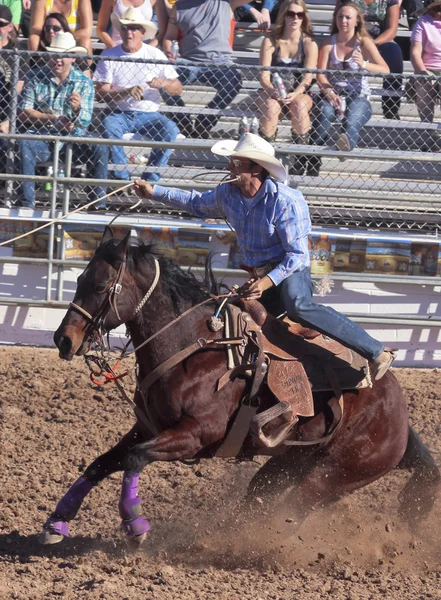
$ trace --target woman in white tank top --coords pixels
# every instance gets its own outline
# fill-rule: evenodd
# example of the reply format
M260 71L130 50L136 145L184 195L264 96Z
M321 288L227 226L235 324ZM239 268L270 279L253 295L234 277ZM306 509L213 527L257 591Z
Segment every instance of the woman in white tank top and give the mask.
M111 18L112 11L119 17L129 8L133 7L140 11L146 20L151 21L153 17L153 8L155 11L158 22L158 31L157 38L150 43L156 46L161 42L166 30L168 20L166 8L163 0L102 0L97 22L97 34L101 41L109 48L119 45L122 41L118 32L113 26L110 34L107 32Z
M329 139L331 124L338 116L342 122L342 131L337 142L337 148L342 152L348 152L357 145L361 129L372 116L367 77L361 77L355 73L388 73L389 69L366 30L362 11L358 5L350 1L342 5L334 15L331 30L331 35L324 39L320 48L318 64L318 69L331 69L338 72L317 75L317 79L321 92L321 98L317 111L317 116L311 137L314 144L325 145ZM316 156L315 164L311 166L310 175L318 176L321 164L321 158ZM349 72L354 72L352 77Z

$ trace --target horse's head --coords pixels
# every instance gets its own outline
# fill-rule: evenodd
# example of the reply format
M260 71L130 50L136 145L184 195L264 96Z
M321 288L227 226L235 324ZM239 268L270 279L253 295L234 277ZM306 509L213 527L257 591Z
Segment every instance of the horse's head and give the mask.
M128 321L135 316L139 296L134 279L126 267L129 244L130 233L122 240L114 238L111 228L106 227L101 241L91 261L78 279L76 292L73 300L60 326L54 334L54 340L60 352L60 357L67 360L72 360L73 356L84 354L87 350L91 342L98 333L111 330Z

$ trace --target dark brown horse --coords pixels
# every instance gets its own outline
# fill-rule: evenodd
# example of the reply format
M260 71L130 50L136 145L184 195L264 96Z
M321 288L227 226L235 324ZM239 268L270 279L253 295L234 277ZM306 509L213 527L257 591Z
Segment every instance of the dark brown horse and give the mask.
M381 477L396 467L413 469L413 474L401 495L402 512L425 515L431 510L439 480L439 472L428 450L409 426L406 402L395 376L389 371L381 380L375 381L373 387L345 393L345 407L341 425L327 445L287 447L276 451L250 482L246 503L257 497L280 494L292 487L291 498L303 518L315 506L328 503ZM207 346L193 353L159 377L149 389L149 413L156 425L157 433L151 433L143 424L144 403L138 391L134 399L140 418L116 446L95 460L59 502L44 526L43 543L55 543L68 534L67 522L75 517L86 494L109 474L124 471L119 511L127 534L143 539L150 526L142 517L137 492L139 473L151 462L212 457L222 443L248 385L246 378L238 377L217 391L216 384L228 368L225 348ZM114 239L108 227L94 257L79 279L75 297L54 337L61 356L65 361L84 353L90 341L99 329L111 330L125 322L135 349L182 313L184 317L136 351L140 381L171 356L203 339L221 337L223 332L209 333L207 322L214 310L214 302L191 309L209 297L192 275L185 273L170 261L156 256L148 246L131 244L128 236L123 240ZM323 413L298 423L300 434L303 428L323 434ZM261 454L247 437L244 449L248 455ZM268 405L266 386L261 386L261 407ZM319 411L324 406L322 397L318 396L315 401Z

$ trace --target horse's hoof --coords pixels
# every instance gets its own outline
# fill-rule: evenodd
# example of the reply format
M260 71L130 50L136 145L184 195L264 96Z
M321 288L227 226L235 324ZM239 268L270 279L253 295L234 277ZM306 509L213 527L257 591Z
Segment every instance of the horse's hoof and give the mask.
M46 546L47 545L51 545L59 543L63 540L65 536L51 531L48 529L43 529L39 537L39 541L40 545Z
M129 538L131 542L135 547L139 547L144 543L147 538L147 533L142 533L144 534L133 536L132 536Z

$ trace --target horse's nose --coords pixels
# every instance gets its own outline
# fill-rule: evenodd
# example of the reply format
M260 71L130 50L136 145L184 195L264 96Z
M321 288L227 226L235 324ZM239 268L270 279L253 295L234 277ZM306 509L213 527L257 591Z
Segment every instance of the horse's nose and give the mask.
M54 336L54 340L59 350L59 354L60 358L70 361L73 357L72 348L72 341L69 337L65 336Z

